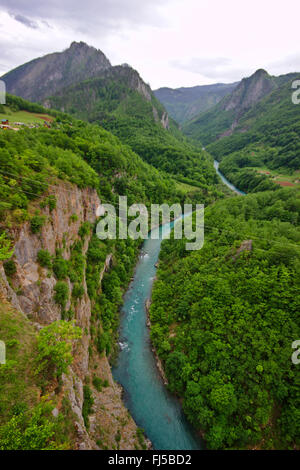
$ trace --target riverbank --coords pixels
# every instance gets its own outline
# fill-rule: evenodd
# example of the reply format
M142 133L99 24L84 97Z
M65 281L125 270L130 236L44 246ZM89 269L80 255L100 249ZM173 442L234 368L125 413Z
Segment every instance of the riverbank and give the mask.
M112 371L114 378L124 389L123 400L131 415L139 427L143 429L146 436L151 440L154 450L195 450L203 447L198 435L188 422L184 414L179 400L168 391L162 378L163 367L158 368L158 363L151 344L149 330L147 323L146 301L150 302L152 287L156 274L155 264L158 260L162 239L173 229L173 222L151 231L153 236L144 241L140 256L135 270L134 277L124 297L124 302L121 312L119 340L121 344L121 350L116 364Z
M169 382L167 378L163 367L162 362L159 357L155 347L154 346L152 342L151 341L152 351L153 353L155 358L157 367L165 386L167 386ZM150 333L151 331L150 308L151 306L151 299L147 299L145 303L146 315L147 313L146 322L147 326L149 330Z

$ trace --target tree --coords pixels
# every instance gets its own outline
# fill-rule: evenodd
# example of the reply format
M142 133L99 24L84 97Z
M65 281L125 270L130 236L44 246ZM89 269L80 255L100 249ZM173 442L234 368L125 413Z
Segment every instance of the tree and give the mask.
M73 342L81 338L83 331L72 322L61 321L57 321L45 327L40 331L38 336L36 364L36 372L39 373L60 377L62 373L67 373L69 367L72 363L74 358L72 354Z
M12 256L13 252L13 250L11 250L11 243L10 241L6 239L6 235L4 231L0 236L0 261L3 261L8 259Z

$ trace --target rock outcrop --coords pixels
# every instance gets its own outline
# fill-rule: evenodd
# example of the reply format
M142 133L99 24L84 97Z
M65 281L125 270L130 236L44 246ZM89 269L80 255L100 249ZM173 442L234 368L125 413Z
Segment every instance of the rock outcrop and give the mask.
M56 198L56 208L50 212L49 208L43 208L42 213L47 220L37 235L32 233L28 222L10 232L14 242L14 260L17 271L9 280L0 262L0 296L5 299L32 321L37 331L54 321L61 319L61 308L54 300L54 287L57 281L52 272L40 266L37 260L37 253L42 249L55 256L56 250L60 250L64 259L70 259L72 245L80 239L79 230L83 222L95 222L100 201L96 191L91 189L81 189L69 183L61 182L53 192ZM72 303L76 323L83 331L82 339L76 350L73 363L68 374L63 374L63 396L68 399L73 416L76 435L75 449L98 449L100 440L109 448L116 446L115 437L120 432L120 449L135 449L138 442L136 433L137 429L136 425L123 404L121 387L114 383L108 359L104 354L100 357L92 342L90 334L91 306L84 273L83 283L84 292L83 297ZM85 382L91 384L95 372L107 385L101 392L91 387L94 400L93 412L90 416L90 432L86 429L82 414L84 395L83 391ZM112 264L112 254L108 254L99 278L99 291L104 273L110 269ZM84 239L82 253L86 254L89 243L89 235ZM70 294L66 309L70 308L71 301ZM54 413L59 414L61 409L57 406ZM69 289L71 293L72 285L68 278Z

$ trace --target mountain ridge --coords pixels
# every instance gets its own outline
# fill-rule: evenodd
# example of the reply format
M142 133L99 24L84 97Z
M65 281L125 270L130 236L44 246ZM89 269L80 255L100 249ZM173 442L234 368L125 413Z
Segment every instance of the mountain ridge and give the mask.
M172 118L180 124L182 124L196 117L199 113L207 110L219 102L226 94L231 92L238 84L240 82L236 82L231 84L218 83L210 85L202 85L191 87L182 87L174 89L167 87L162 87L154 91L155 95L166 108Z

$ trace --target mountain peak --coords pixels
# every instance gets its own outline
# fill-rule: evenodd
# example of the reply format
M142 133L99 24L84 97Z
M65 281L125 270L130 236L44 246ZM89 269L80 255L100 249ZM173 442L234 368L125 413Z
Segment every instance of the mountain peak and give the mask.
M6 84L7 91L12 94L22 97L31 101L41 101L50 96L55 94L63 88L84 80L100 76L106 70L111 68L111 64L102 51L88 45L82 41L79 42L73 41L69 48L61 52L50 54L27 63L13 70L2 77Z
M272 91L276 87L276 83L272 79L272 77L263 69L258 69L254 74L249 77L244 78L233 92L223 101L223 109L227 111L234 109L237 119L261 99Z
M254 72L253 76L259 76L264 75L269 76L268 72L264 69L260 68L261 69L257 69L255 73Z

